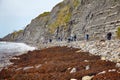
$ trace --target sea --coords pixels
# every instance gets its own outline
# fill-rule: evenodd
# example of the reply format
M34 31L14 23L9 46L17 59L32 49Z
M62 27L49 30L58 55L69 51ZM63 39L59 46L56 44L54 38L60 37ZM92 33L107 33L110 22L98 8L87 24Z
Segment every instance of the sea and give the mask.
M9 61L12 57L13 59L13 56L15 56L23 54L29 51L32 51L36 49L36 47L33 47L28 45L24 43L10 42L0 42L0 70L4 67L9 66L7 65L13 64Z

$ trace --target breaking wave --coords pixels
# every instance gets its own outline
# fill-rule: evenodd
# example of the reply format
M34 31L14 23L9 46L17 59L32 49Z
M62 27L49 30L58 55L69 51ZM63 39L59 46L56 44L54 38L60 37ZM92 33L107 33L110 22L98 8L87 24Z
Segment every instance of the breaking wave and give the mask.
M31 51L37 49L34 47L28 46L28 45L24 43L20 43L6 42L0 42L0 53L5 53L3 54L7 53L11 54L9 53L22 53L27 51Z
M24 43L20 43L8 42L0 42L0 72L2 68L6 66L11 64L11 62L9 61L13 56L20 55L27 52L28 51L32 51L36 49L35 47L28 46L28 45Z

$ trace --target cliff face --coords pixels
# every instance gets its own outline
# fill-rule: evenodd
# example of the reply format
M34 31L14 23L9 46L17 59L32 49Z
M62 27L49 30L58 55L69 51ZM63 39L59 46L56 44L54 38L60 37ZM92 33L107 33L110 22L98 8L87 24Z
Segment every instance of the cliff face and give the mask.
M78 40L81 39L83 39L85 34L90 34L90 37L93 39L100 39L102 38L107 34L105 33L112 32L114 36L118 26L120 26L120 1L118 0L64 0L64 1L58 4L53 8L51 12L46 12L40 15L31 21L32 22L28 25L26 27L23 31L19 32L18 33L17 31L15 36L14 33L12 33L3 38L4 40L19 41L29 43L40 43L44 40L47 40L51 38L53 39L57 39L59 37L66 39L70 36L73 35L77 35Z
M120 24L120 1L118 0L82 0L81 3L81 4L73 14L72 19L73 20L75 21L75 25L74 23L73 26L72 32L76 34L80 34L78 35L83 36L83 34L88 33L89 33L91 37L96 38L100 38L107 34L105 33L112 32L114 36L115 35L115 31L118 29L116 29Z
M31 43L37 43L41 41L43 37L44 38L47 37L48 33L48 31L47 26L46 26L48 21L49 15L49 14L50 13L46 12L44 13L41 15L40 15L31 21L32 22L28 25L27 26L24 30L22 39L20 39L24 42Z

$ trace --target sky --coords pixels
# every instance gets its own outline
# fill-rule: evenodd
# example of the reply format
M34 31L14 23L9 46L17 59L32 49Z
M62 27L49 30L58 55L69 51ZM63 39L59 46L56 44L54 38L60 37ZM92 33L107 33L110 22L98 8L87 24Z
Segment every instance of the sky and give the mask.
M39 15L40 14L47 11L51 11L52 8L58 3L64 0L0 0L0 38L1 38L10 33L14 31L21 30L19 29L24 29L26 25L30 23L32 19L33 19Z

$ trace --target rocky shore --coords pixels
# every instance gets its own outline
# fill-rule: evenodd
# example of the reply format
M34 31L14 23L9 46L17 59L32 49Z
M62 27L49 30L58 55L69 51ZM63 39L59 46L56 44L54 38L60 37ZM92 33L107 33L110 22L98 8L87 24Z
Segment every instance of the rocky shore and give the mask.
M0 73L0 79L17 80L108 80L106 79L113 80L119 80L120 78L120 44L119 46L120 41L118 40L109 40L111 41L105 40L99 40L101 41L95 40L97 41L77 41L71 42L69 43L65 41L59 42L54 41L51 43L45 44L41 44L37 45L40 50L30 51L26 54L20 55L21 56L16 56L14 57L10 60L13 64L9 66L4 68Z
M69 43L66 41L56 42L58 41L53 41L52 43L44 44L37 45L39 49L41 49L57 46L65 46L69 47L78 48L85 52L89 52L91 54L101 56L101 59L107 60L115 62L120 62L120 44L119 46L120 42L119 40L101 40L87 41L83 40L81 41L74 41Z
M13 64L3 69L0 73L0 79L3 80L109 80L119 80L120 78L120 70L119 66L116 66L116 63L104 60L101 60L100 56L98 56L92 55L87 52L84 52L78 48L66 47L62 46L64 47L53 47L40 50L30 51L26 54L24 54L20 56L15 56L16 58L9 60L14 63Z

